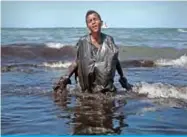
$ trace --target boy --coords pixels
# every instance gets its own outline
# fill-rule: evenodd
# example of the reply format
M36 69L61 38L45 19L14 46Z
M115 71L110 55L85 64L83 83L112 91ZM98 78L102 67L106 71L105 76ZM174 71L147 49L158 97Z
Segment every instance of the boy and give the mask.
M121 83L122 87L128 89L126 90L131 90L131 86L127 81L123 74L123 72L120 63L118 59L118 49L114 42L113 38L110 36L101 32L102 23L103 23L100 16L96 11L90 10L86 13L86 18L85 16L87 26L90 32L91 33L80 38L77 44L78 49L77 51L77 55L76 62L72 65L73 67L68 77L63 80L63 83L66 87L66 85L71 83L70 78L73 74L74 73L78 75L79 81L82 91L93 92L102 92L104 93L108 91L114 92L116 89L113 83L114 82L115 70L117 70L120 76L119 82Z

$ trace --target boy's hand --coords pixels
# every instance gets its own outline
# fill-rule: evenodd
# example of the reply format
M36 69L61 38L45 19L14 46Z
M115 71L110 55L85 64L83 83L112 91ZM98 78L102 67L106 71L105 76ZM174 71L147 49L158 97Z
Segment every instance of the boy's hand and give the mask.
M70 78L63 78L63 83L64 85L71 84L71 82Z
M66 88L67 84L71 84L71 81L69 77L66 78L62 77L61 77L57 84L53 87L54 91L60 90L64 90Z

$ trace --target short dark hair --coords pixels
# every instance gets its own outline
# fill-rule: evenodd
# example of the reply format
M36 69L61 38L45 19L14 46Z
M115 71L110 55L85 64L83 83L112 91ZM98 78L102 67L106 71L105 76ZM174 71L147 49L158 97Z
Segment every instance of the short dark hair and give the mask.
M93 13L97 15L100 20L101 20L101 17L98 12L97 12L93 10L88 10L85 17L86 22L87 22L87 18L90 14L94 14Z

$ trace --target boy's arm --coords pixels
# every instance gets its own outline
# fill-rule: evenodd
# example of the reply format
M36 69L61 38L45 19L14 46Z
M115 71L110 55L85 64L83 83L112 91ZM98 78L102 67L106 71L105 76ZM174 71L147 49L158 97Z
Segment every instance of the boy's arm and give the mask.
M116 70L117 68L118 73L120 76L120 77L119 81L122 87L129 91L130 90L132 90L132 85L128 83L128 82L126 78L125 76L124 78L123 72L119 61L117 58Z
M73 74L74 72L75 74L78 68L78 66L76 62L75 62L73 63L72 63L70 67L70 71L68 77L68 78L72 78L71 77Z
M122 77L124 76L123 73L119 60L118 58L117 61L116 67L117 71L121 78Z
M117 55L117 60L116 67L117 71L121 78L122 77L124 76L123 73L120 62L118 58L118 53ZM111 41L112 45L118 49L118 48L114 41L113 37L111 37Z
M71 84L71 79L70 81L71 76L75 73L77 76L76 70L77 72L78 67L77 62L77 58L76 58L75 62L71 64L69 68L69 72L68 76L64 78L65 77L61 77L57 84L54 88L54 91L56 91L60 88L62 87L64 88L60 90L63 90L66 86L67 84ZM80 42L81 41L79 41L76 46L77 47L79 48ZM79 50L77 50L77 56L78 58L79 52Z
M125 78L127 77L124 77L122 68L121 67L120 61L119 60L117 56L117 60L116 67L117 71L120 76L120 77L119 81L122 87L127 89L128 90L132 90L132 85L128 83L127 79ZM115 44L113 38L111 39L112 43L112 45L113 43L115 47L116 46L118 48Z
M70 72L69 70L69 74L67 78L66 77L67 81L70 81L71 76L75 73L75 81L77 76L78 63L79 53L80 55L79 51L82 44L81 38L77 43L76 45L77 49L77 53L76 58L74 62L74 64L73 62L69 68ZM69 84L68 82L67 84Z

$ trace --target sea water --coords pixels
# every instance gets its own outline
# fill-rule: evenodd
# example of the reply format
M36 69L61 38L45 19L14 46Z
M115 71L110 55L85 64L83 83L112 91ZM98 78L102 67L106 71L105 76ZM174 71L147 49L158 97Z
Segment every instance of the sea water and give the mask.
M68 86L62 97L57 97L53 96L53 88L54 84L61 76L65 76L68 72L68 67L75 58L76 54L76 44L79 38L88 33L86 28L36 28L31 29L3 28L1 34L1 103L1 131L2 135L56 135L101 134L105 135L112 134L116 135L137 134L187 134L187 29L183 28L153 29L139 29L111 28L103 29L103 32L112 36L115 42L119 47L119 56L124 73L130 83L134 85L132 92L126 92L119 83L119 76L116 72L114 83L118 90L117 94L113 95L101 95L83 94L78 91L79 86L75 82L72 76L72 84Z

